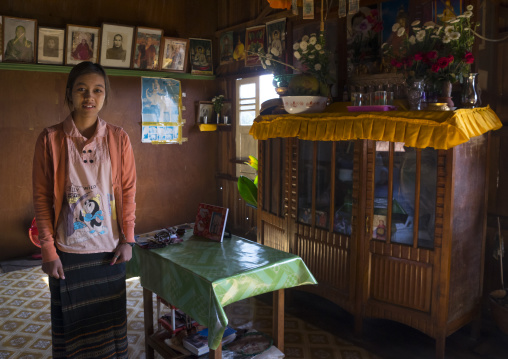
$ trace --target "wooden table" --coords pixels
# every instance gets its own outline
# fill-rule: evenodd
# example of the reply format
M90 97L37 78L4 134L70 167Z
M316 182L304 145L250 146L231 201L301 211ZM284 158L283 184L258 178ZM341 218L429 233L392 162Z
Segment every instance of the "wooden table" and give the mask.
M127 277L138 276L143 287L146 357L153 358L155 349L165 357L172 358L184 357L164 344L160 334L154 331L153 314L153 293L182 310L198 322L208 327L209 335L210 358L222 358L221 339L228 322L223 307L240 300L268 292L274 292L273 329L274 343L282 352L284 348L284 289L301 285L318 284L301 258L295 255L281 251L235 236L220 243L186 233L183 243L169 245L164 248L149 250L134 246L133 257L127 268ZM139 237L153 236L157 231Z

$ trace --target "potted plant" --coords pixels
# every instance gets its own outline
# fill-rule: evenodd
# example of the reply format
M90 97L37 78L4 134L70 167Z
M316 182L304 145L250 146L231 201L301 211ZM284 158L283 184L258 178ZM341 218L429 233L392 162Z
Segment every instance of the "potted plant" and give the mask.
M240 196L246 201L247 205L257 209L257 198L258 182L258 178L257 173L253 181L245 176L240 176L238 180L237 185L239 192ZM258 159L252 156L249 156L249 162L243 162L248 165L257 171L258 169Z

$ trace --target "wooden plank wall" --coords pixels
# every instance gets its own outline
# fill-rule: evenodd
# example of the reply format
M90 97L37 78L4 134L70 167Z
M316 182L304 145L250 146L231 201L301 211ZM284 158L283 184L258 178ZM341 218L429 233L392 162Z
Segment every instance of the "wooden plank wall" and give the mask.
M217 203L218 133L214 132L201 132L194 126L195 112L195 103L200 100L210 100L218 92L216 80L182 80L182 90L187 94L182 103L186 109L183 114L186 123L183 128L183 136L189 139L184 144L159 145L141 144L141 120L140 77L111 77L112 99L100 114L104 119L125 129L129 135L133 145L138 173L136 234L167 226L193 221L199 202ZM28 231L33 215L31 176L33 154L36 138L43 128L62 121L68 114L67 108L63 105L66 74L55 73L0 70L0 150L4 155L0 161L0 198L3 204L0 209L0 260L15 258L33 253L36 249L29 240ZM64 28L67 23L88 26L99 26L104 22L162 28L167 36L212 38L217 26L217 3L208 1L114 0L107 1L93 0L83 3L71 1L35 0L12 1L6 0L0 2L0 15L37 19L38 25Z

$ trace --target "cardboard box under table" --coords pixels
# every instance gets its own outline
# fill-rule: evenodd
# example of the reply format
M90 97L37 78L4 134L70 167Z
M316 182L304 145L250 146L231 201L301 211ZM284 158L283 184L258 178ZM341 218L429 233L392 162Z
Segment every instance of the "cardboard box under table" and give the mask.
M152 292L155 293L173 305L179 308L201 324L209 327L209 336L210 358L222 358L220 342L228 321L223 308L227 305L246 298L274 291L273 329L274 343L283 353L284 349L284 288L317 283L305 264L299 256L278 250L235 236L216 242L194 235L189 231L185 234L183 243L172 244L160 249L143 249L138 246L134 247L132 260L127 264L127 277L139 276L143 289L145 328L146 358L154 358L154 349L167 357L171 357L171 349L154 335Z

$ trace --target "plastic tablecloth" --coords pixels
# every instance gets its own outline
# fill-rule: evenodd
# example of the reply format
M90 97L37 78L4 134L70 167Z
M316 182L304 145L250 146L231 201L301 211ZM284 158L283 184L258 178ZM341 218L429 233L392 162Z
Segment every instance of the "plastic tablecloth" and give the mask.
M156 249L144 249L136 245L133 250L133 257L127 266L127 277L139 276L141 285L182 310L201 324L209 328L208 344L211 349L217 349L228 322L223 307L231 303L253 296L285 288L317 283L310 271L299 256L278 250L238 237L226 238L220 243L186 233L183 242Z

